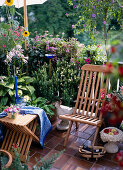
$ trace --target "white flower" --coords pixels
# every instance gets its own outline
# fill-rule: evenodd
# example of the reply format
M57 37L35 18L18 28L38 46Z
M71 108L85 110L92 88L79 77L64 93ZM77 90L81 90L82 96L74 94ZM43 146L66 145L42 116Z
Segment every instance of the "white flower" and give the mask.
M18 44L17 46L16 44L16 48L21 49L22 47L22 46Z

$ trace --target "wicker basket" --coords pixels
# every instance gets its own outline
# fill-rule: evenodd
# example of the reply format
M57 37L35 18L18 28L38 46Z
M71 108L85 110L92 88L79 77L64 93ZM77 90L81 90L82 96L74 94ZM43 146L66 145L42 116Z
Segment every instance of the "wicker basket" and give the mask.
M79 147L79 152L81 153L82 157L88 158L86 159L89 160L91 158L96 158L97 161L99 157L100 159L103 155L104 157L104 155L106 152L105 148L101 146L94 146L92 149L92 146L88 146L89 150L86 150L84 147L83 149L84 146L83 145Z

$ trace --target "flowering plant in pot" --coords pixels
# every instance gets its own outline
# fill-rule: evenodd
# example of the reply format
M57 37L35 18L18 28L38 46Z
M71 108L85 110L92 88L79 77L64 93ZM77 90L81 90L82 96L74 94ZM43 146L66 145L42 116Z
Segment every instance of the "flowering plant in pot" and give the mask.
M118 92L114 92L110 94L107 94L106 99L106 100L101 108L101 111L103 115L105 122L106 126L115 126L119 127L121 122L123 119L123 97L120 91Z
M15 105L13 106L12 104L11 106L5 109L5 110L3 111L7 113L9 118L15 119L16 116L19 111L19 107Z

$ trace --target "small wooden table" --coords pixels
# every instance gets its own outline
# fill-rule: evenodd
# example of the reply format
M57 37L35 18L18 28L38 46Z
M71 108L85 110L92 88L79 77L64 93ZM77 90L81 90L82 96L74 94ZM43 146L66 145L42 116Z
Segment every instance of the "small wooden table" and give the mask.
M13 144L18 144L19 148L20 148L19 153L20 153L20 157L21 161L25 162L31 143L33 139L38 142L40 141L38 137L35 134L36 127L37 123L37 120L38 116L36 115L29 115L31 114L24 115L18 114L16 118L15 119L11 119L7 117L1 118L0 119L0 123L1 123L7 127L7 131L1 148L2 149L9 151L12 155L14 158L14 152L13 154L12 148Z

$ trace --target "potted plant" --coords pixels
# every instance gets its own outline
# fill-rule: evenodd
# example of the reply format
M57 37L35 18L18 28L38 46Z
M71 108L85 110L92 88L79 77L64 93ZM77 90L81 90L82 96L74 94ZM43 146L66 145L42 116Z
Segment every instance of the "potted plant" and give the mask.
M123 97L121 93L120 94L120 90L119 92L114 92L110 94L107 94L106 99L106 100L103 105L101 109L102 115L103 113L104 120L106 127L110 126L114 126L119 128L120 125L123 119Z
M14 119L15 119L19 111L19 107L15 105L10 105L12 106L5 108L7 109L3 109L5 110L3 111L7 113L9 118Z
M8 151L1 149L0 150L0 155L1 161L0 159L2 166L5 166L5 168L9 168L12 163L12 156ZM1 170L1 166L0 168Z

